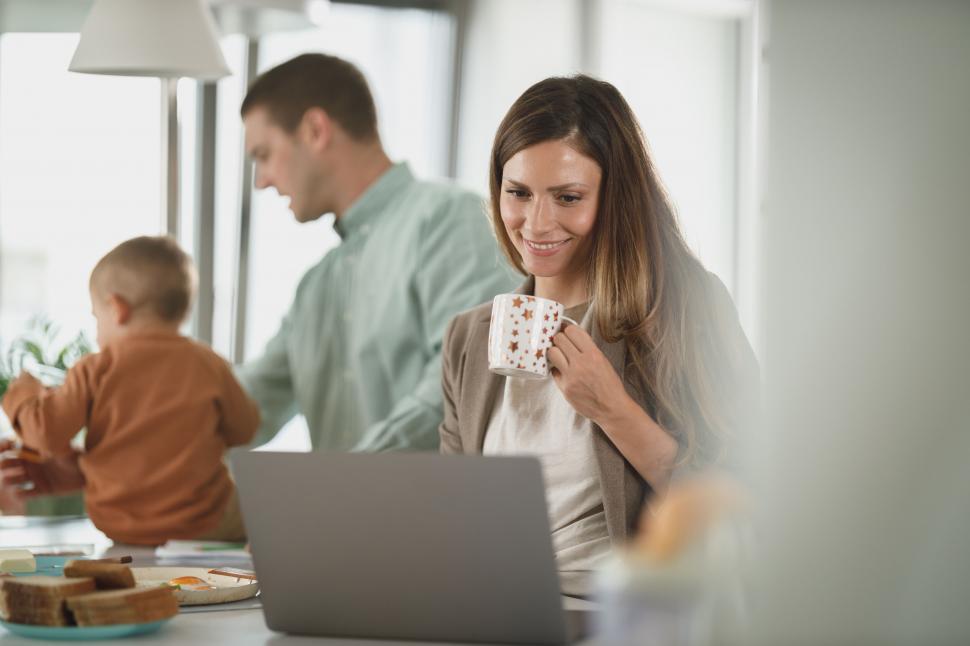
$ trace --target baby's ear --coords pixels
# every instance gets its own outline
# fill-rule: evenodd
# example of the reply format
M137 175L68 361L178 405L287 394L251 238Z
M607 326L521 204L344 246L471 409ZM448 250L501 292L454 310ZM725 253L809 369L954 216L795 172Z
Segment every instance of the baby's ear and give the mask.
M130 320L132 311L131 305L125 298L120 295L112 292L108 297L108 303L112 313L112 317L117 325L124 325Z

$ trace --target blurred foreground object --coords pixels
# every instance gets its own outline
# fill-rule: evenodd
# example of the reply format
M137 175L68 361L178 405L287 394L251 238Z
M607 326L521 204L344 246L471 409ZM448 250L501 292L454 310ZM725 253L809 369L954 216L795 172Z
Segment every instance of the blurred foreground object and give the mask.
M970 2L940 0L819 2L774 0L768 13L766 57L767 147L764 211L765 351L767 418L755 459L757 539L751 645L776 646L970 644L970 503L970 286Z
M739 636L744 615L745 595L742 589L740 573L745 549L744 494L736 481L724 475L704 474L672 484L663 500L653 502L644 510L639 534L627 549L614 555L598 576L599 600L603 603L602 622L597 633L605 645L620 646L639 644L662 644L666 646L704 646L715 643L715 636Z

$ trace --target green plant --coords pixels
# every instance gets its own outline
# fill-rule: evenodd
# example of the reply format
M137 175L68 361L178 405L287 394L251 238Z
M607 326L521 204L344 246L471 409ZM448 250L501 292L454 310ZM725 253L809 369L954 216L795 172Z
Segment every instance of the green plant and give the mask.
M30 321L24 334L14 339L5 350L0 351L0 399L10 384L26 367L38 377L50 385L62 382L67 370L79 359L92 351L92 345L83 332L79 333L71 340L61 346L59 328L51 321L44 317L37 317Z

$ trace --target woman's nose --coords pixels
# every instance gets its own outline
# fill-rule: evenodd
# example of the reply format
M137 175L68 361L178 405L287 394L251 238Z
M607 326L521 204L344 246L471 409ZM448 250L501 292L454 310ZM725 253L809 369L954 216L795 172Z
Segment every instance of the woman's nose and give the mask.
M526 222L527 228L534 233L541 233L552 230L555 224L551 207L545 198L540 197L533 202L533 207L527 212Z

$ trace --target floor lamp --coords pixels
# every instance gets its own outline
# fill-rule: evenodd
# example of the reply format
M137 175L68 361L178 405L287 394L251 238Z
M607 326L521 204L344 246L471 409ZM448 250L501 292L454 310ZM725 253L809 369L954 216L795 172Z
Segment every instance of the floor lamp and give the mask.
M178 180L179 166L177 106L177 83L179 78L186 77L202 80L214 80L230 74L221 50L212 16L204 0L95 0L82 28L80 40L69 67L69 71L110 75L159 77L161 81L162 185L162 224L168 235L178 238L179 214Z

